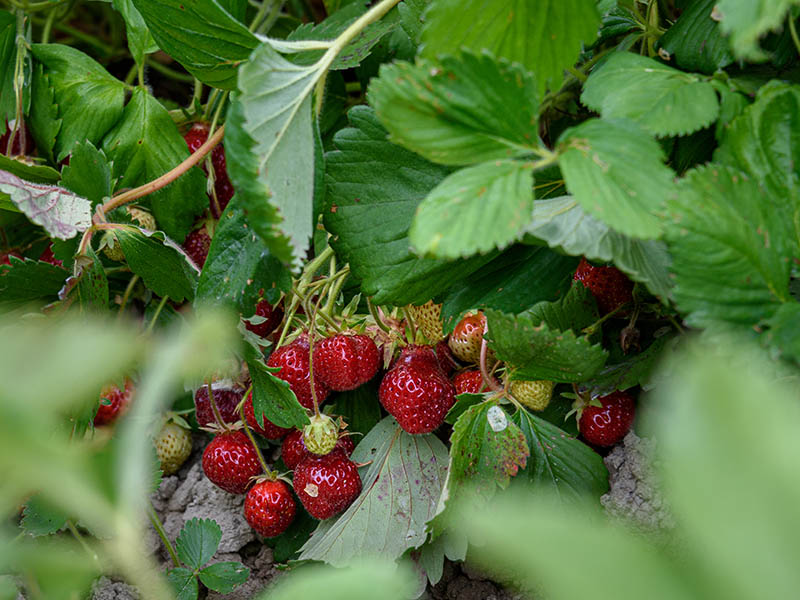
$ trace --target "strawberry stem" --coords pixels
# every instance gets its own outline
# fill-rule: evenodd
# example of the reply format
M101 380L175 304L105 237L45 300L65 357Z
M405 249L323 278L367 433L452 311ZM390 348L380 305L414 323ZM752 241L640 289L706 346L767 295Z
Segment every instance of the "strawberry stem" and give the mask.
M486 339L482 336L479 362L480 370L484 385L493 391L501 391L503 390L494 380L490 375L487 368L487 363L488 345ZM488 328L488 321L484 323L484 336L487 332Z
M215 401L212 386L210 382L206 382L207 391L208 391L210 405L216 422L225 432L230 431L230 429L223 419Z
M402 310L404 316L407 324L410 330L411 343L416 343L417 333L417 327L415 322L412 316L410 311L403 307Z
M386 324L379 313L379 309L372 303L371 298L367 297L367 303L368 309L376 324L380 329L386 333L391 334L392 331Z
M175 567L179 568L181 564L176 552L165 531L163 525L154 508L152 502L148 502L148 516L153 526L163 543Z
M240 404L239 409L240 414L244 428L245 433L253 446L256 452L258 460L265 474L271 479L275 480L275 472L270 470L258 445L250 427L247 422L244 409L244 402ZM244 397L244 398L248 398L248 394L252 394L252 385Z

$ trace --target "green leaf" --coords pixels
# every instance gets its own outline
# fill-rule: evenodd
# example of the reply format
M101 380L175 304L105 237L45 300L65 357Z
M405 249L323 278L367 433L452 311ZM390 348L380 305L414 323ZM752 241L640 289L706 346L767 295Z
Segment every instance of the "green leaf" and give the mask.
M348 425L348 431L363 434L369 432L382 418L380 403L376 402L378 395L378 386L380 382L380 376L371 381L353 390L337 393L332 400L335 404L335 414L342 416ZM358 437L353 439L362 439Z
M263 243L257 245L267 247L275 257L287 263L291 262L293 250L290 237L280 229L283 219L277 207L271 201L272 195L267 184L259 179L259 161L253 150L256 143L244 129L244 117L242 113L242 104L238 101L234 101L229 109L225 139L226 145L227 167L230 177L236 188L237 203L247 212L247 226L252 227Z
M396 6L401 20L400 22L403 29L411 41L417 46L420 42L424 20L423 14L429 5L430 0L406 0Z
M632 356L628 359L618 363L606 366L591 380L583 384L592 390L592 397L607 395L617 390L625 390L638 385L643 385L648 382L656 366L673 347L674 338L670 336L663 336L656 339L643 351Z
M36 301L55 300L69 273L63 268L44 262L27 259L22 260L11 256L9 265L0 264L0 307L7 309L25 305Z
M251 52L258 44L258 39L242 24L225 11L216 0L131 0L142 16L158 46L179 62L187 71L206 84L229 91L235 88L238 66L247 60Z
M141 64L144 60L146 54L154 52L159 49L150 33L146 23L139 12L134 5L132 0L112 0L113 7L120 12L125 20L128 45L131 54L136 63Z
M247 213L240 207L241 197L237 193L218 222L198 285L196 303L216 303L235 306L243 314L250 315L258 300L261 289L283 291L291 290L291 277L285 266L270 254L266 244L250 230L251 213Z
M518 313L541 301L554 300L569 289L579 259L553 252L542 246L527 246L517 245L507 250L486 265L450 287L443 299L442 318L446 333L452 330L461 314L470 309L494 308L509 313Z
M581 102L607 119L628 119L638 124L644 129L657 136L674 136L685 135L706 127L715 121L719 112L719 106L713 86L703 77L677 70L653 59L628 52L614 53L600 68L593 71L584 85Z
M772 205L773 210L783 214L784 221L793 225L795 243L800 244L800 183L798 176L800 169L800 86L771 82L760 89L755 103L748 107L727 128L721 144L715 153L714 159L737 168L751 176L767 193L765 201Z
M608 353L598 344L593 346L587 338L577 336L571 331L560 331L549 327L538 318L526 313L515 316L506 314L493 310L486 310L489 345L500 359L515 367L515 376L520 379L533 380L548 380L567 383L584 381L597 373L604 366Z
M253 406L256 421L263 426L263 416L279 427L294 428L302 429L309 421L307 410L298 402L294 393L287 382L273 375L263 361L254 359L247 361L252 382Z
M87 258L83 259L77 275L68 279L66 288L69 289L77 284L77 289L74 293L78 295L79 306L83 312L91 312L102 313L108 308L109 298L109 287L107 277L101 261L92 249L88 248L86 253Z
M763 335L763 341L770 346L777 349L784 357L792 360L796 363L800 363L800 337L797 336L797 332L800 328L800 303L794 302L782 304L772 317L764 323L770 327Z
M573 280L567 293L557 301L538 303L529 309L525 314L553 329L564 331L571 330L578 335L581 330L596 322L599 316L592 293L580 282Z
M762 35L772 30L777 30L782 26L787 12L791 6L797 4L796 0L756 0L749 2L741 2L737 0L719 0L714 7L713 18L720 21L720 27L723 33L729 36L730 46L737 59L744 58L750 60L763 60L767 58L767 54L759 48L758 41Z
M121 120L103 141L103 150L113 163L112 169L114 177L119 177L118 185L122 187L135 187L153 180L164 174L189 157L189 150L168 112L161 103L143 89L137 87L125 109ZM195 218L208 205L205 190L205 178L200 168L193 168L169 185L148 196L154 216L162 229L175 240L182 241L190 230Z
M257 596L256 600L292 600L318 598L325 598L329 600L375 600L376 589L380 591L381 600L403 600L414 595L417 584L417 575L413 573L404 565L398 565L392 561L381 561L372 557L365 561L361 561L344 569L332 569L319 566L305 567L280 579L275 586Z
M332 14L319 24L303 23L286 38L288 42L312 40L333 40L366 11L366 5L359 2L353 2ZM350 68L358 66L363 59L367 57L374 46L379 42L382 37L395 28L396 24L385 19L370 24L345 46L331 65L331 69L338 70ZM294 63L300 65L309 65L315 63L324 53L324 49L315 51L307 51L293 58Z
M52 84L50 75L45 73L43 64L36 64L31 75L31 104L30 113L27 123L32 135L39 155L46 158L51 163L56 163L54 152L56 141L61 129L62 121L59 117L59 109L55 99L55 89Z
M455 56L442 56L440 64L424 60L416 65L399 61L381 68L380 77L371 81L367 97L382 123L389 131L391 140L434 162L449 165L467 165L528 154L538 146L537 113L538 106L533 78L519 66L500 61L488 54L479 55L465 52Z
M551 423L521 408L512 417L512 421L518 425L523 433L530 451L530 456L526 465L520 471L515 481L533 487L536 493L545 490L550 491L563 501L574 501L585 497L598 498L609 490L608 473L601 456L587 445L579 441Z
M14 87L14 70L16 58L16 19L14 15L6 11L0 11L0 65L3 74L0 80L0 131L6 132L6 122L14 118L16 113L16 103Z
M642 283L665 303L669 298L672 283L669 277L670 258L665 243L654 240L638 240L619 233L601 221L586 213L572 196L563 196L558 198L535 200L532 221L526 228L526 232L546 242L550 247L562 250L572 256L584 256L591 260L613 263L633 280Z
M112 188L111 171L108 161L103 151L97 149L88 141L76 144L73 149L69 164L63 168L61 184L76 194L86 198L92 202L93 206L102 202L105 198L110 197Z
M379 304L392 303L399 305L424 302L470 274L490 260L492 256L478 257L457 261L421 259L409 251L408 230L418 203L450 172L446 168L435 165L408 151L388 142L386 132L380 125L371 109L364 107L354 107L348 114L353 127L339 131L334 138L335 151L326 154L327 208L323 215L325 228L334 235L330 242L342 262L349 262L352 273L361 281L361 291Z
M774 378L774 363L758 349L744 345L731 349L696 344L683 353L682 360L672 363L672 374L664 380L651 404L655 410L648 422L658 443L662 480L689 556L707 556L702 572L703 597L753 598L767 588L774 597L792 596L800 583L800 574L789 565L800 558L800 545L788 530L800 498L800 486L794 475L800 467L800 441L795 433L800 414L798 409L796 371L792 373L793 382ZM754 569L745 572L732 566L744 564ZM786 560L771 560L778 553ZM766 401L770 410L763 410Z
M27 216L30 221L43 227L50 236L65 240L73 237L85 230L91 225L91 205L88 200L72 194L60 187L27 182L6 171L0 170L0 193L8 194L15 206Z
M305 256L315 223L313 210L314 153L311 112L311 92L322 71L319 66L301 67L288 62L266 43L253 52L249 62L240 67L238 100L242 119L238 124L254 143L250 148L257 163L258 181L270 191L269 201L276 207L282 219L282 229L291 242L292 258L298 264Z
M147 287L161 297L167 296L175 302L193 299L198 275L185 256L183 250L161 232L147 232L137 227L121 225L114 228L114 234L121 247L128 265L132 271L140 276Z
M503 2L488 0L466 4L457 0L434 0L426 14L422 34L422 57L431 58L443 53L453 53L464 47L474 51L487 49L495 55L520 64L535 75L540 98L547 89L556 90L561 86L564 70L574 65L578 60L582 43L589 44L596 38L600 20L594 0L510 0Z
M591 119L564 132L558 140L559 162L568 189L585 210L622 234L645 239L660 237L661 227L655 212L662 207L673 190L672 173L663 163L663 153L658 143L635 125L625 122Z
M530 452L523 433L500 406L498 401L490 400L470 407L456 420L451 438L450 460L450 472L448 481L449 497L457 496L462 486L467 485L487 497L494 496L496 486L506 488L519 469L524 469Z
M679 68L689 71L698 71L710 74L729 65L734 60L727 39L721 33L719 22L710 17L719 0L695 0L688 5L677 20L657 42L657 48L666 51Z
M191 570L183 568L175 568L167 571L167 577L177 595L177 600L195 600L198 598L199 588L195 575Z
M53 534L62 529L66 526L67 518L61 511L39 496L35 494L25 505L21 526L26 533L33 536L40 536Z
M36 60L44 65L53 87L55 101L58 106L58 115L62 122L54 148L56 161L60 161L70 154L74 145L87 139L96 146L105 134L112 128L122 115L125 90L124 84L112 76L97 62L83 53L71 47L51 43L47 44L32 44L31 51Z
M725 322L751 326L774 313L782 303L790 300L788 288L790 265L788 258L794 243L788 231L793 224L786 222L764 197L762 191L753 179L732 168L712 164L692 171L679 183L677 194L669 201L669 213L674 222L668 229L667 237L673 260L672 270L675 276L674 299L679 308L688 314L686 321L692 326L706 327L713 323Z
M58 182L61 178L61 174L56 170L49 166L38 164L30 164L21 159L20 160L0 154L0 169L1 169L29 182L50 184Z
M435 435L411 435L400 429L393 417L386 417L359 443L352 456L355 463L371 463L360 471L364 491L339 518L323 521L303 547L300 559L322 560L334 566L343 566L356 560L377 557L393 560L400 557L407 549L419 547L426 539L425 523L433 517L447 474L447 449Z
M199 579L208 588L222 594L228 594L237 586L247 581L250 573L249 569L239 562L221 562L210 565L199 572Z
M223 533L214 519L202 519L194 518L185 523L176 540L175 545L178 556L185 565L193 569L198 569L208 562L215 554Z
M415 250L423 256L455 259L506 247L520 235L520 231L529 217L533 206L533 172L519 161L494 161L463 169L450 175L434 188L420 204L409 232L409 238Z

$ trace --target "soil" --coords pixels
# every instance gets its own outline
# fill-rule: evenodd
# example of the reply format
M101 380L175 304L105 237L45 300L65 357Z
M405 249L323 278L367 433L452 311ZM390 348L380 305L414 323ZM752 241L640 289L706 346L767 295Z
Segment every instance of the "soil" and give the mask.
M278 569L273 559L272 550L260 542L243 517L243 497L226 493L209 482L203 474L200 460L207 438L202 434L196 434L192 456L175 476L165 477L152 499L155 508L163 522L168 537L174 541L185 522L193 518L212 518L221 526L222 534L219 550L212 562L240 561L251 569L249 580L227 595L201 591L200 600L250 600L285 572ZM604 458L610 477L610 491L601 500L609 514L637 528L648 531L672 527L672 520L669 508L662 499L653 474L652 454L655 445L652 440L641 438L632 432ZM428 585L420 597L424 600L522 600L524 596L506 589L467 564L446 561L440 582L433 586ZM93 600L140 600L136 590L123 582L102 577L95 583ZM154 530L148 528L148 547L165 569L172 567L169 558Z

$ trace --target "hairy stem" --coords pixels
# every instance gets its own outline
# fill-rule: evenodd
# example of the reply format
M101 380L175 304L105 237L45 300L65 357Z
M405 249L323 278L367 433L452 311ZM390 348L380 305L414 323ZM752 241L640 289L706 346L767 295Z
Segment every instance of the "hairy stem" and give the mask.
M175 567L179 568L181 565L180 561L172 544L167 536L162 523L155 510L151 502L150 502L147 510L149 518L153 526L163 543Z

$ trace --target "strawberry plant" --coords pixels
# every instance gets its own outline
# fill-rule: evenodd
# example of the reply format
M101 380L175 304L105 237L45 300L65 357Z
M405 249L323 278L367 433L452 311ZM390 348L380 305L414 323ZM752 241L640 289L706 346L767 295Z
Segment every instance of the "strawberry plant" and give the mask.
M377 586L400 599L435 591L447 561L480 561L504 585L566 598L596 592L607 568L610 594L649 595L636 577L658 581L665 597L763 597L765 581L732 573L730 586L669 562L679 546L715 574L759 558L741 549L797 551L779 523L796 491L777 477L791 462L770 439L759 471L729 437L737 430L756 448L753 430L794 426L800 350L800 82L797 2L737 2L733 0L288 0L51 0L4 0L0 12L0 288L0 512L0 598L83 598L102 574L128 582L146 599L194 598L213 593L260 593L255 566L265 547L289 575L259 597L372 596ZM594 514L615 495L617 459L640 433L662 443L663 485L679 523L634 540L616 522ZM205 518L185 516L174 548L175 503L192 480L245 528L228 530ZM764 491L744 494L744 514L728 502L709 512L715 492L736 496L722 453L731 452ZM797 588L796 575L763 565L778 598ZM762 510L766 534L745 523L740 537L722 530ZM249 560L208 564L219 546ZM595 553L607 535L625 561ZM578 555L591 577L571 576ZM762 391L753 408L739 389ZM637 572L627 587L618 565Z

